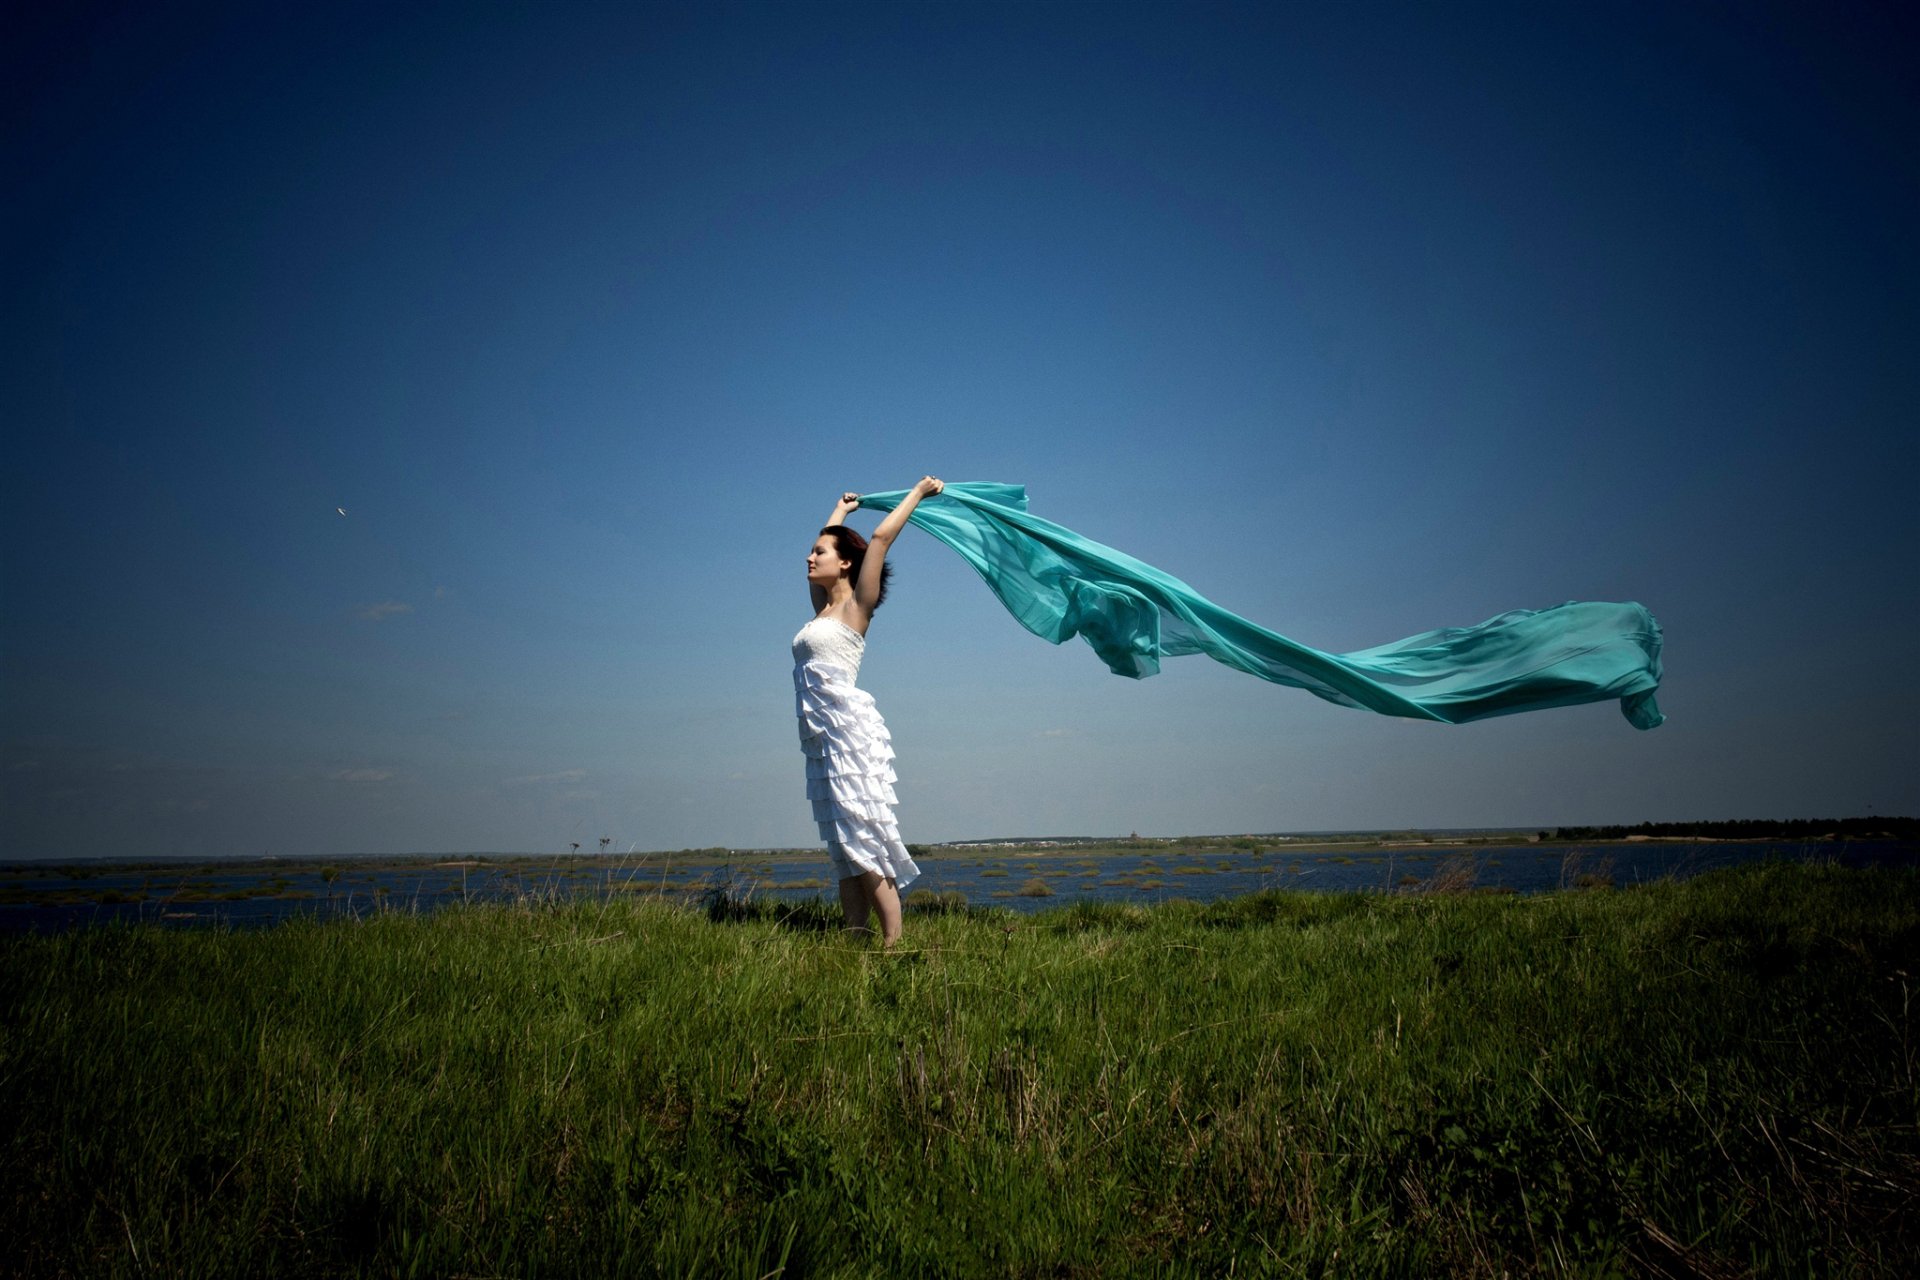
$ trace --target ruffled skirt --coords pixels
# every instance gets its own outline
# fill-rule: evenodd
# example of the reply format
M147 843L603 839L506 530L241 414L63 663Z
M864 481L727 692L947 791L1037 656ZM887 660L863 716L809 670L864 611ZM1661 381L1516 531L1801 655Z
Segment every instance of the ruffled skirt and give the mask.
M855 685L844 667L811 661L795 666L794 674L800 741L806 759L807 797L839 879L874 871L903 888L920 873L900 838L892 806L897 803L891 738L871 696Z

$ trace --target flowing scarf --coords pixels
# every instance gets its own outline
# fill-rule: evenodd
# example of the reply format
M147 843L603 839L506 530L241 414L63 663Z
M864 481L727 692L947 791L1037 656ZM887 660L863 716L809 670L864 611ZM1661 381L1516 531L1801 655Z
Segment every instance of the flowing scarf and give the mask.
M1636 728L1650 729L1664 722L1654 696L1661 678L1661 630L1650 612L1638 603L1571 602L1540 610L1513 610L1471 627L1440 629L1361 651L1329 655L1238 617L1157 568L1028 513L1024 486L984 483L948 483L941 494L922 499L909 519L960 554L1022 625L1055 645L1079 634L1114 673L1136 679L1158 673L1161 658L1199 653L1274 683L1301 688L1331 702L1396 716L1456 723L1553 707L1619 698L1623 713ZM907 491L863 495L861 506L887 512L902 502Z

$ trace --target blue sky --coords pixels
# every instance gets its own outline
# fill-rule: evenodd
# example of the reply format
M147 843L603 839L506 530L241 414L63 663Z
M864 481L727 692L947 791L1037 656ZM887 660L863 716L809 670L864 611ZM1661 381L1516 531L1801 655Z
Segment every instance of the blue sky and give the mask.
M1605 704L1447 727L1347 711L1192 658L1143 683L1113 678L1078 641L1057 650L1020 630L951 552L909 532L863 674L895 733L906 838L1577 823L1920 812L1915 688L1895 667L1920 622L1914 579L1920 176L1915 83L1894 7L992 5L63 7L18 42L5 127L4 419L10 441L0 622L0 855L396 852L811 844L786 647L805 616L803 553L840 490L900 489L922 474L1027 484L1035 512L1176 573L1229 609L1334 652L1569 599L1639 599L1667 630L1666 726L1640 734Z

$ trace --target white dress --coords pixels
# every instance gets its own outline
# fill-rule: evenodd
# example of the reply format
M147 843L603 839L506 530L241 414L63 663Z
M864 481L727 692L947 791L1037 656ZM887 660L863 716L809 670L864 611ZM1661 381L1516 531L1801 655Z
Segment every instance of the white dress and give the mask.
M831 618L815 618L804 626L793 640L795 694L801 747L806 756L807 797L839 879L874 871L903 888L920 873L901 841L892 808L897 801L892 785L896 780L890 736L871 696L856 686L865 638L845 624Z

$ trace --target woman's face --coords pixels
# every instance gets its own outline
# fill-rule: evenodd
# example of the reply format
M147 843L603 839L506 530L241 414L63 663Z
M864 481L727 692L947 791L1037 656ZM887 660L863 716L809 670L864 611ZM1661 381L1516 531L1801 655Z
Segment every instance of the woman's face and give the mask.
M841 577L850 567L851 562L843 559L832 536L822 534L817 540L807 557L807 575L810 582L823 586L829 586Z

